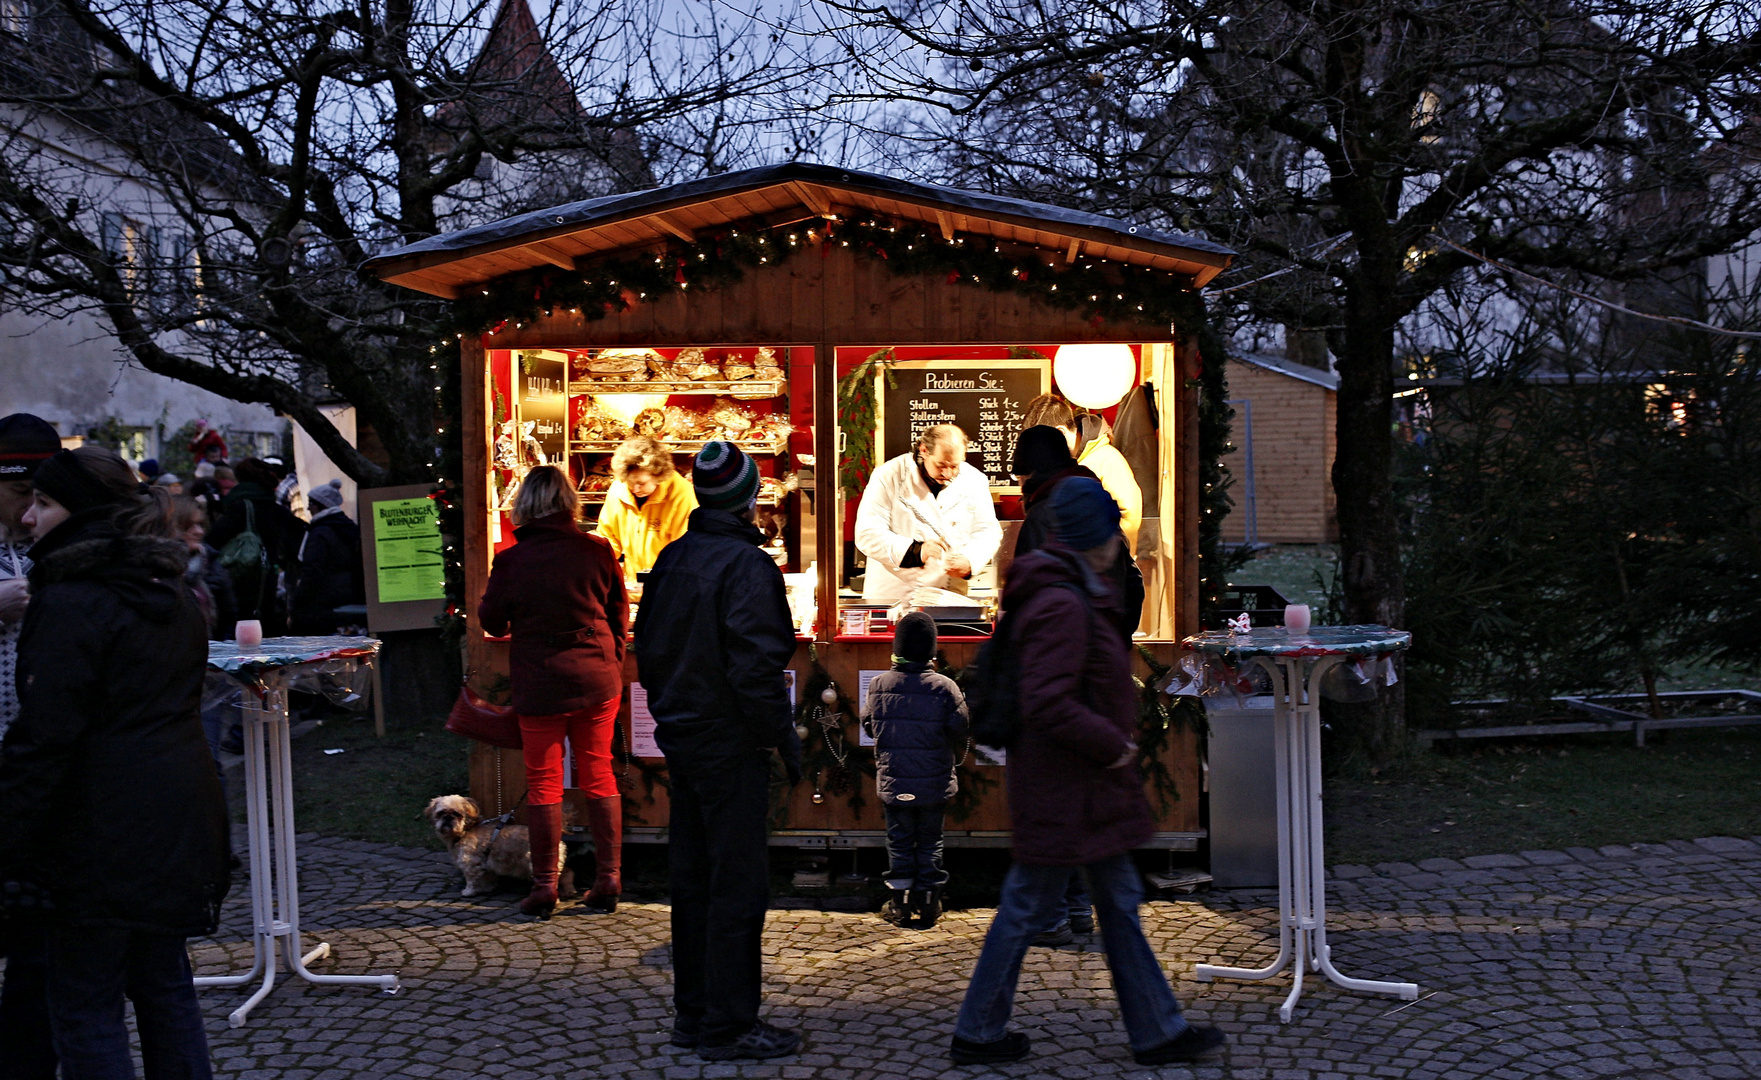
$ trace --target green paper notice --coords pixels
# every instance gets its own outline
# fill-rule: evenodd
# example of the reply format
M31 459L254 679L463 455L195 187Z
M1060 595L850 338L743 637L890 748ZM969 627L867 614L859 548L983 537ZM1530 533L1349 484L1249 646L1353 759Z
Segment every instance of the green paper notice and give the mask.
M379 604L444 598L444 560L436 505L430 498L411 498L373 503L375 552Z

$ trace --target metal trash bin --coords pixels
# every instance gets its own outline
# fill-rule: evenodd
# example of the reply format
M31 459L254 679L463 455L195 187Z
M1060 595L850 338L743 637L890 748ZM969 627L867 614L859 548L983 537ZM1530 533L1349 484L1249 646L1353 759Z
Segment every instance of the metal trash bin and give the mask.
M1213 886L1220 888L1269 888L1278 886L1276 779L1273 699L1269 694L1247 698L1240 708L1231 694L1206 699L1206 713L1210 731L1208 742L1209 831Z

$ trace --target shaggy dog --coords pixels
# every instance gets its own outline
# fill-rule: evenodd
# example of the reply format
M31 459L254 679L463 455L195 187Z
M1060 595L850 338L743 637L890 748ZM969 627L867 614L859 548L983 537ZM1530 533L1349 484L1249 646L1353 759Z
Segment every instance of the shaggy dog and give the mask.
M461 795L446 795L431 800L423 813L448 848L465 881L464 898L494 892L501 877L531 882L532 874L528 830L525 826L482 821L479 808L473 800ZM561 860L567 855L564 848L559 855L560 876L557 895L568 898L576 895L572 871Z

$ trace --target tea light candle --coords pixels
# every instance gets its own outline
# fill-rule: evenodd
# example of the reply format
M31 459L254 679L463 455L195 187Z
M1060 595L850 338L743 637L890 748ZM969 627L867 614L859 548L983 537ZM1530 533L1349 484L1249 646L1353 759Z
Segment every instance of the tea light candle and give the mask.
M1311 615L1309 606L1305 604L1290 604L1285 608L1284 621L1286 629L1294 633L1301 634L1307 633L1311 624Z
M235 643L241 649L255 649L261 646L263 639L261 620L239 620L235 627Z

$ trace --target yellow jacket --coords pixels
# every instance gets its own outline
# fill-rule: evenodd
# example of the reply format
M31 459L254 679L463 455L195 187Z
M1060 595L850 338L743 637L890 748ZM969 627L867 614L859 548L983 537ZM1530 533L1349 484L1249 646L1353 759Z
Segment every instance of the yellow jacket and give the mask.
M1102 434L1093 439L1083 450L1078 462L1095 473L1104 489L1113 497L1121 511L1120 525L1131 553L1135 556L1137 539L1142 518L1143 502L1142 495L1130 465L1118 449L1112 446L1108 435Z
M698 506L692 483L675 471L660 480L654 494L639 508L624 482L615 482L610 488L595 531L610 542L615 553L624 559L623 572L627 578L652 569L661 549L685 533L690 512Z

